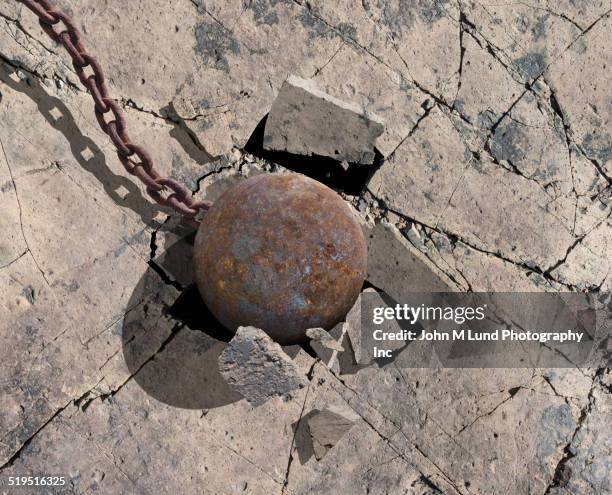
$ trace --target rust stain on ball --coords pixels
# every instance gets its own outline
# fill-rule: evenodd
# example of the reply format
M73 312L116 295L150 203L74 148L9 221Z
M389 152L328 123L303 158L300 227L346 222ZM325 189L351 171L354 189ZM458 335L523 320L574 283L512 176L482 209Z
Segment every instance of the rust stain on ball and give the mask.
M205 303L218 320L232 332L239 326L250 325L263 329L280 344L300 343L306 340L305 330L318 327L330 328L342 320L357 298L366 275L367 265L366 243L359 224L347 205L339 195L320 183L299 173L256 175L227 190L207 213L198 230L194 251L197 284Z

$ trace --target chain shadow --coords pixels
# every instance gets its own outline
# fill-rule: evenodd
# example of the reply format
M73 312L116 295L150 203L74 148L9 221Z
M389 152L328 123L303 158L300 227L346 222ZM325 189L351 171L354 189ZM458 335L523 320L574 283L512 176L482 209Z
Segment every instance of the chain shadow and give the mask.
M103 152L92 139L84 135L79 129L71 112L63 102L47 93L41 83L37 78L29 76L23 79L18 74L18 70L4 62L0 61L0 83L26 96L36 104L39 111L52 128L60 132L69 143L72 154L81 167L94 176L103 186L105 191L118 206L127 207L140 216L143 222L148 225L152 225L159 208L145 199L137 185L128 177L115 174L108 166ZM127 190L127 194L119 196L120 191Z
M144 391L157 400L176 407L192 409L209 409L238 401L242 398L227 385L219 373L217 359L227 344L217 324L212 320L196 290L190 289L187 304L191 313L201 312L200 323L188 321L183 317L185 298L182 294L177 296L176 288L160 274L159 267L173 280L185 281L189 276L193 238L193 229L180 223L175 233L181 238L165 251L159 265L152 262L134 289L127 307L133 309L126 314L121 326L122 345L125 362L131 374ZM148 226L153 224L159 208L145 199L136 185L129 177L115 174L109 168L103 152L92 140L80 131L71 112L62 101L48 94L39 80L34 77L21 78L13 67L0 60L0 88L4 85L28 97L36 106L49 125L64 136L76 161L99 181L113 201L120 206L131 208ZM118 196L120 189L129 191L125 197ZM159 231L170 231L162 225ZM200 160L208 158L200 155Z

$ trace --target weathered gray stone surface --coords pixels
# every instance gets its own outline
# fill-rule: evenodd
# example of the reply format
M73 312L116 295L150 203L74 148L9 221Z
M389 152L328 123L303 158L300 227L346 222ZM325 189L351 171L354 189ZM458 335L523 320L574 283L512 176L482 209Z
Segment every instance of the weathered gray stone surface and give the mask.
M321 91L313 81L291 76L283 84L266 120L263 144L265 149L277 151L285 151L296 154L309 156L313 155L330 157L337 160L361 164L372 164L374 160L376 139L384 131L384 124L380 118L367 112L356 105L344 102Z
M98 128L91 103L64 52L46 37L33 16L15 0L0 0L0 479L0 494L8 477L55 473L67 476L69 493L304 494L318 493L585 494L610 492L610 372L604 368L485 370L362 368L354 365L355 336L342 324L344 352L332 361L315 359L300 349L284 350L308 383L287 402L275 398L254 409L223 381L217 363L230 338L194 308L190 259L192 229L149 200L143 187L124 171L108 139ZM612 64L610 4L608 0L528 2L350 0L235 0L151 2L60 0L84 31L84 41L104 67L111 94L125 110L131 136L150 150L159 171L185 183L196 197L214 200L229 186L253 174L284 170L242 150L258 124L269 111L289 74L313 80L323 92L382 117L386 128L375 144L386 159L360 195L346 197L362 218L370 253L369 283L399 299L408 290L492 291L591 291L603 300L612 288L612 178L609 71ZM360 418L319 462L313 455L307 413L338 406L350 407Z
M276 343L263 331L253 327L239 327L234 337L219 356L219 371L228 384L237 391L253 406L259 406L276 396L287 400L291 399L294 391L304 387L307 382L296 367L293 362L283 351L280 345Z

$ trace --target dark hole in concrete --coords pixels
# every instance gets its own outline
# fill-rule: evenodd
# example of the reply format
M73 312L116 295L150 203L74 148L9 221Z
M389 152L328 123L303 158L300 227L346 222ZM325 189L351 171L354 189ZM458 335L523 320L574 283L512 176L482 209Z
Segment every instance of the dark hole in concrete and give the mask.
M196 284L191 282L192 251L195 240L196 231L188 232L182 224L171 229L176 234L182 237L164 252L164 256L161 260L149 262L151 268L167 283L173 285L176 289L180 290L180 294L168 310L170 316L194 330L202 331L214 339L224 342L229 342L233 336L216 318L208 308L201 297ZM151 260L155 259L157 252L157 233L154 233L151 239Z
M303 343L305 344L300 344L300 346L304 352L305 352L310 356L315 359L318 357L315 351L310 347L309 343Z
M226 329L215 317L207 307L201 297L196 285L194 284L185 289L170 308L168 314L174 318L186 324L189 328L202 331L213 338L223 342L228 342L233 338L233 334Z
M375 291L386 295L383 290L373 284L367 280L365 280L362 287L361 292L365 291L366 289L371 288L375 290Z
M374 172L382 165L384 157L375 149L375 159L373 165L361 165L349 163L346 170L341 162L332 158L319 156L307 156L297 155L286 152L267 151L263 147L265 125L268 116L266 115L258 124L245 146L244 150L258 157L280 165L292 171L301 173L318 181L333 189L353 196L357 196L364 192L367 185Z

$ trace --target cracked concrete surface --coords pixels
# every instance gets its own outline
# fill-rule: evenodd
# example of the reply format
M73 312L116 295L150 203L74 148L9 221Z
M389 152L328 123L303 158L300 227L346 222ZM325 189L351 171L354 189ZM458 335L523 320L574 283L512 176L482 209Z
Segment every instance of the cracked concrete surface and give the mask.
M610 493L611 376L608 369L357 369L329 368L299 348L287 351L310 382L289 401L274 399L255 410L224 386L215 365L228 337L188 311L191 289L189 229L149 201L142 186L126 175L107 137L98 129L90 99L81 87L66 55L45 36L33 16L13 0L0 0L0 309L0 492L8 476L54 474L68 476L65 493L381 493L541 494ZM382 117L387 127L377 143L384 160L359 195L344 195L361 215L370 250L370 283L391 293L421 289L426 279L432 290L487 291L589 291L603 299L612 289L612 153L610 80L612 23L609 0L498 2L365 0L361 2L314 0L91 2L58 2L74 15L88 46L105 68L111 93L125 110L132 137L150 149L161 172L184 182L199 197L214 200L226 187L250 175L285 169L244 150L289 73L314 80L323 91ZM319 462L307 451L308 412L349 406L360 419Z

